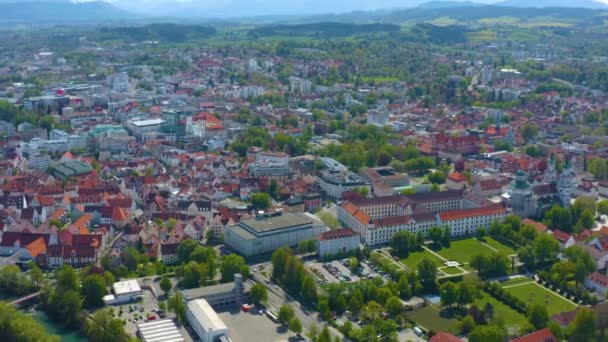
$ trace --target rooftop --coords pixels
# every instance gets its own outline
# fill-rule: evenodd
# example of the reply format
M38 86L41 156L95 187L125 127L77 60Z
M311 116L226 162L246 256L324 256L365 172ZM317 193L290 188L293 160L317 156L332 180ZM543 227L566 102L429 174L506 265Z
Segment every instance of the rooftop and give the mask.
M205 299L197 299L188 302L187 305L188 308L200 323L203 328L207 331L216 331L227 330L227 326L208 303Z
M185 341L184 337L181 334L174 321L170 319L164 319L166 320L161 320L138 324L138 329L141 337L144 342L178 342Z
M113 286L114 291L116 295L123 294L132 293L141 291L141 288L137 281L138 280L131 279L133 280L128 280L114 283Z
M284 212L271 216L258 217L258 218L240 221L240 225L251 229L258 233L266 232L300 226L313 224L314 222L312 219L304 215Z
M144 120L135 120L131 121L131 124L134 126L139 127L143 127L150 126L159 125L165 122L164 120L160 119L148 119Z
M350 228L344 228L342 229L338 229L329 231L324 233L320 235L318 239L321 240L330 240L346 238L358 236L359 234L352 229Z

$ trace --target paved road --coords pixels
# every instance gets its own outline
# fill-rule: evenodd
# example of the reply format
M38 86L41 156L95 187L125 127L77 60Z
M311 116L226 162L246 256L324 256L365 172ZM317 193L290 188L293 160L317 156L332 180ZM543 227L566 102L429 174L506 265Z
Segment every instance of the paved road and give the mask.
M300 320L304 328L308 330L315 324L321 329L325 323L319 318L317 313L302 306L299 301L295 300L280 287L270 281L257 271L253 271L251 280L264 285L268 288L268 299L267 304L274 312L278 314L279 308L285 304L289 304L294 310L296 315ZM342 341L343 335L338 330L330 326L329 327L333 337L338 336ZM270 272L266 266L265 271ZM344 341L348 341L346 338Z

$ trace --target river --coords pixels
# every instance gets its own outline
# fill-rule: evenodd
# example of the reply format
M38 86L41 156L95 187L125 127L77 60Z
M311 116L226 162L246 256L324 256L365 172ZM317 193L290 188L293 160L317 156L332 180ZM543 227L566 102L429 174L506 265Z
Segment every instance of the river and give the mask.
M45 329L51 333L60 337L62 342L86 342L87 340L85 336L81 334L78 330L72 330L66 329L60 326L53 321L49 319L48 315L42 311L37 311L31 314L34 319L42 325Z

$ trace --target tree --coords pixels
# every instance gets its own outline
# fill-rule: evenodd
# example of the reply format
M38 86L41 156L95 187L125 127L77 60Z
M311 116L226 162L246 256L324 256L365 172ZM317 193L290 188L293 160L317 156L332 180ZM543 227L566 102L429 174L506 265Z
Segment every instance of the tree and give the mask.
M173 285L169 277L165 276L161 279L161 280L159 284L161 289L166 293L170 292L173 286Z
M464 281L457 284L456 286L457 302L459 306L464 306L468 304L473 302L479 295L479 291L476 286L476 285L469 281Z
M480 226L476 230L476 237L477 239L482 240L487 234L487 232L485 228Z
M126 332L123 324L121 320L116 318L113 318L112 309L106 308L95 312L92 319L87 321L85 330L89 341L96 342L112 341L123 342L130 341L130 337Z
M290 305L285 304L280 307L278 315L278 319L280 323L286 326L288 325L291 320L295 317L295 313L293 309Z
M401 300L397 297L394 296L387 299L385 304L385 308L390 315L395 316L399 315L403 310L403 304Z
M267 301L268 297L268 293L267 289L264 285L260 284L255 284L251 287L250 292L250 297L253 302L253 303L258 304L258 305Z
M445 283L440 287L440 296L442 305L446 307L449 307L456 303L458 298L457 290L456 285L452 282L449 281Z
M431 174L427 176L428 180L432 183L435 184L444 184L446 181L446 176L444 172L440 171L436 171Z
M573 219L570 211L560 206L554 206L545 213L544 224L553 229L558 229L567 232L572 232L572 227Z
M251 195L251 200L252 204L256 209L261 210L270 208L271 204L271 198L269 194L265 193L255 193Z
M608 215L608 200L601 200L601 201L597 203L597 210L599 214L604 215Z
M230 254L222 258L221 267L220 265L221 281L224 282L229 282L234 281L234 275L237 273L242 273L247 265L244 259L240 256L236 254ZM243 275L245 278L249 274ZM248 266L247 268L247 274L248 272Z
M548 234L541 234L535 239L534 243L535 255L538 262L544 262L548 260L553 259L559 250L559 245L557 241L552 237Z
M180 263L185 263L189 261L190 261L190 256L195 249L200 246L198 242L196 240L188 239L180 243L177 250L177 256Z
M548 312L546 306L539 304L533 304L528 307L527 313L527 317L531 324L538 330L545 328L548 324L549 318Z
M168 299L167 304L168 309L176 315L176 319L181 323L183 323L185 319L186 309L182 292L176 292Z
M192 288L198 287L201 281L202 277L201 268L198 263L194 261L190 261L183 267L182 276L182 281L181 285L187 289Z
M436 244L440 244L443 234L443 229L440 227L431 227L428 232L428 235L431 240Z
M92 274L85 277L82 283L82 292L84 296L84 307L91 308L103 306L103 297L106 293L106 284L105 279L101 276L97 274Z
M414 246L410 246L410 243L415 240L415 238L412 233L405 231L399 231L392 236L390 244L392 248L394 253L399 257L404 258L408 256L410 249Z
M476 324L474 320L471 315L468 315L464 317L460 323L461 332L464 334L467 334L476 328Z
M525 264L528 269L533 270L535 269L536 265L536 254L535 249L533 245L527 245L523 247L521 247L517 252L519 261Z
M595 340L594 339L596 332L596 316L594 311L586 307L583 306L579 308L573 321L569 327L570 336L570 340L574 342L582 342Z
M445 247L449 247L450 246L451 238L451 232L450 228L446 226L443 229L441 240L441 244Z
M504 330L497 326L493 325L479 325L470 333L468 338L469 342L503 342L506 336Z
M302 331L302 325L300 321L296 316L289 321L289 327L288 325L289 330L296 334L300 334Z
M77 291L80 289L80 285L78 273L75 269L68 265L63 265L56 273L56 287L62 291L66 291L70 290Z
M20 341L27 342L31 341L52 342L59 342L60 340L59 336L52 335L39 323L30 315L27 315L19 311L13 306L4 302L0 302L0 336L7 341Z
M575 230L576 232L580 232L584 230L585 229L592 229L595 223L594 221L595 217L593 213L588 209L585 209L582 213L577 222L575 226Z
M306 275L303 280L300 292L304 301L311 304L315 302L317 298L317 289L315 283L313 279L310 275Z
M531 123L526 123L520 127L520 133L526 142L530 141L532 139L538 134L538 130L539 130L537 126Z
M426 258L424 258L417 266L418 271L418 275L422 284L423 288L428 291L435 288L435 281L437 269L434 262Z

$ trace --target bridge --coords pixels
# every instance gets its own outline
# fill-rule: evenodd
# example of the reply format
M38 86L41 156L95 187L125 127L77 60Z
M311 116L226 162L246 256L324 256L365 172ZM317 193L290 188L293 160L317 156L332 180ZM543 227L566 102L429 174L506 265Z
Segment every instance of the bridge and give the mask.
M11 305L13 305L17 306L23 303L33 299L39 296L40 295L40 291L33 293L10 302Z

